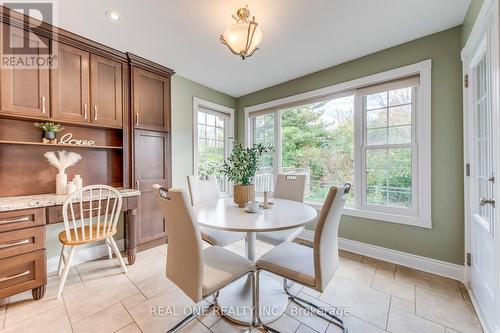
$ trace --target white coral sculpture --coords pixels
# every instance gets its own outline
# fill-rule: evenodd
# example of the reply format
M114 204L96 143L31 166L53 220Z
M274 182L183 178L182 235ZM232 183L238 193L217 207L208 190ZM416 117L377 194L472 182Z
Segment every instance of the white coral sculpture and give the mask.
M64 173L66 169L74 165L81 159L81 155L73 152L69 152L62 150L64 151L60 151L54 152L53 151L47 152L44 155L48 162L53 166L58 169L59 173Z

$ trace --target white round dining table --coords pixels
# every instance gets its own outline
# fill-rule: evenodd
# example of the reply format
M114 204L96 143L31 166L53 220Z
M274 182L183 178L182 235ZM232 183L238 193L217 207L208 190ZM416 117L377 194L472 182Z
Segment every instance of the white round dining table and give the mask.
M317 211L309 205L299 202L284 199L272 198L273 206L269 209L261 209L255 213L249 213L235 204L232 198L223 198L216 200L206 201L193 206L199 225L206 227L229 232L246 232L246 255L249 260L255 261L255 255L256 233L286 230L301 227L315 219ZM251 311L252 301L252 284L249 277L245 276L221 290L217 299L217 304L225 316L238 323L250 325L252 321ZM260 275L259 296L262 322L268 323L278 319L284 312L288 303L288 298L283 287L283 279L263 271Z

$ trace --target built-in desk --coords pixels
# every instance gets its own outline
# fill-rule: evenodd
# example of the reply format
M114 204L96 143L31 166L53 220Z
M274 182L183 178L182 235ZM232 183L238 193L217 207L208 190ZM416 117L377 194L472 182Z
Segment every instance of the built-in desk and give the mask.
M47 263L45 237L45 225L62 222L62 206L67 196L52 194L5 197L0 197L0 299L31 289L35 300L42 298L45 292L45 286L47 282ZM134 264L137 251L136 223L135 218L138 202L139 191L130 189L120 189L123 199L122 210L125 216L125 249L129 265Z

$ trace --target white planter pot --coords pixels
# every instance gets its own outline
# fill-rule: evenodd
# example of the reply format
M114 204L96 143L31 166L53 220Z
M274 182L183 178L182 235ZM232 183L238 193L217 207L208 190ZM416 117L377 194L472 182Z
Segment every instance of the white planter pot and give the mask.
M59 172L56 176L56 194L61 195L66 193L67 179L67 174Z

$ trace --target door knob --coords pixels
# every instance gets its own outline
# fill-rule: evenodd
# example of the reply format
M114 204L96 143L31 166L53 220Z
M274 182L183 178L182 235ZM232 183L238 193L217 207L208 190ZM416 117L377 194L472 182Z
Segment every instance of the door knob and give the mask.
M494 199L480 198L480 203L479 201L480 206L484 206L488 204L493 205L491 206L495 207L495 201Z

